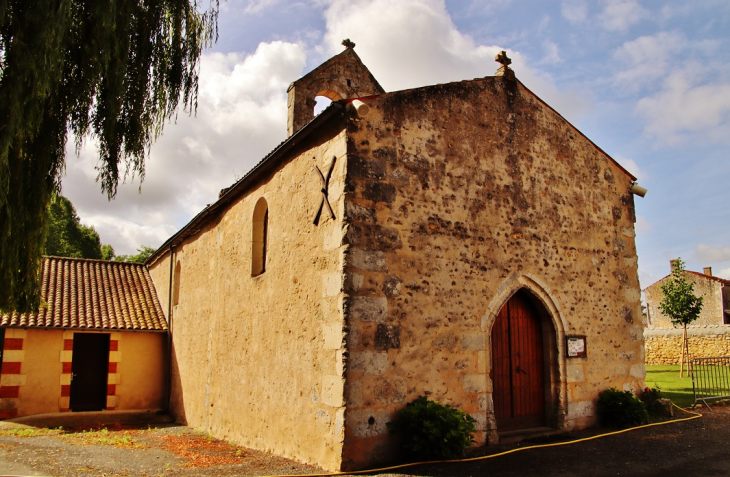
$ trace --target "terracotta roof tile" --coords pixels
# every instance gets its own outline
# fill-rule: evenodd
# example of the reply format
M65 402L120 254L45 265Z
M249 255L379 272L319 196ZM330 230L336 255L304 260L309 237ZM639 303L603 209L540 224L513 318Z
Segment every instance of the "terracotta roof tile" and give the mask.
M730 280L728 280L712 275L707 275L703 273L693 271L685 270L686 273L694 274L695 275L708 279L727 285L730 285Z
M20 314L15 312L1 316L0 327L20 327L104 330L167 331L167 324L147 268L141 264L121 262L55 257L45 257L42 264L41 287L41 297L43 301L38 313Z

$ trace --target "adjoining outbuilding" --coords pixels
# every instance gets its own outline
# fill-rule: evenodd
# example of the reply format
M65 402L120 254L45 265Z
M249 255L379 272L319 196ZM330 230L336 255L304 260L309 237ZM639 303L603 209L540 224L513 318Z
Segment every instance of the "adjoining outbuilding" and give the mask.
M74 411L166 409L167 324L147 269L141 264L55 257L45 257L42 264L42 304L38 312L25 314L11 313L2 315L0 322L0 352L2 365L0 377L0 418L5 419L36 414Z
M478 420L478 443L496 443L503 431L539 427L567 430L594 424L597 393L610 387L637 392L644 384L644 347L634 228L634 194L644 193L633 176L515 78L505 54L498 58L502 66L496 76L385 93L346 41L346 50L289 86L289 138L170 239L147 262L160 299L165 304L172 337L171 411L190 425L225 439L336 470L360 468L392 459L395 446L385 427L396 411L419 394L463 409ZM334 103L316 117L312 112L315 96L328 96Z

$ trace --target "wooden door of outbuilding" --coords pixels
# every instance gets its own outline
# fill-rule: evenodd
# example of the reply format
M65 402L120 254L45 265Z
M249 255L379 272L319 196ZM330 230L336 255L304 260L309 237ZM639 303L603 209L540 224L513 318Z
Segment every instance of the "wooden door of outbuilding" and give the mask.
M493 400L498 432L544 426L546 423L545 406L544 355L541 317L526 292L518 291L502 308L493 326L491 335Z
M72 376L70 394L70 410L75 411L98 411L106 408L106 402L108 378L110 335L97 333L75 333L73 343L72 366Z

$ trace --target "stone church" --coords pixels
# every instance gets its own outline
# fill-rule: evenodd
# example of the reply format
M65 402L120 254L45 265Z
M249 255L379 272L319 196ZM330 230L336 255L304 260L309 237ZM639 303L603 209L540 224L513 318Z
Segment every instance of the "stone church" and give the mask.
M506 431L582 428L594 423L597 393L609 387L637 391L643 387L645 368L634 224L634 194L642 195L634 177L518 80L503 53L496 76L386 93L346 40L345 50L289 86L289 137L166 242L147 263L171 332L171 410L178 418L217 437L336 470L362 468L393 460L396 446L385 425L408 402L421 395L460 408L477 419L479 444L495 444ZM333 104L315 117L316 96L327 96Z

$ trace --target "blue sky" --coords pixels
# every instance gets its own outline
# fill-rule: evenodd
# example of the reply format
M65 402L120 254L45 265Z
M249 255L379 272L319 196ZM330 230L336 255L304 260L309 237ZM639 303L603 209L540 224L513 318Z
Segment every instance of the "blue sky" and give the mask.
M181 113L176 123L167 125L163 137L152 147L144 184L130 178L111 203L102 196L96 183L94 141L90 140L77 159L71 150L63 187L84 222L96 226L104 243L111 243L118 253L132 253L140 245L158 246L207 204L216 200L218 191L234 182L286 137L286 89L288 84L341 50L341 39L352 38L360 57L387 91L492 75L499 66L492 60L496 51L507 50L518 78L636 176L649 191L645 198L636 198L638 248L641 286L646 287L669 272L669 259L681 256L693 271L711 265L715 274L730 279L730 214L724 209L730 174L730 3L726 0L664 1L603 0L527 1L360 0L298 1L269 0L230 0L221 4L219 42L203 56L198 115L192 119Z

